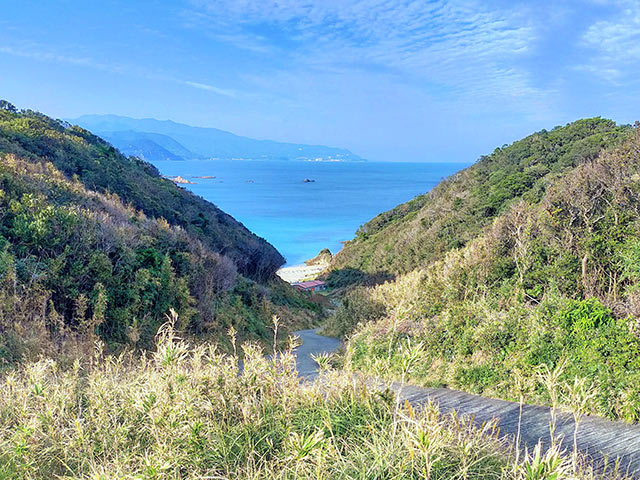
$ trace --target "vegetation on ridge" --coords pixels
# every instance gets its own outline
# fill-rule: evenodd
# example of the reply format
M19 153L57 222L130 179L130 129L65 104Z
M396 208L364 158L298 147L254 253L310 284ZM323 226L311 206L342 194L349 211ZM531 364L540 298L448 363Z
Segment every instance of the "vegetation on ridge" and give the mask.
M268 324L275 313L282 317L284 327L309 324L319 309L277 279L266 280L283 261L277 251L214 206L161 178L152 166L135 158L125 158L108 144L84 130L61 123L33 111L19 111L5 102L0 110L0 364L39 354L43 348L52 352L76 348L90 348L97 335L116 350L125 347L152 347L154 334L170 307L179 312L181 332L218 339L231 325L245 338L269 338Z
M500 214L516 201L521 200L534 204L541 200L548 186L577 165L595 158L602 149L618 144L629 134L628 126L616 126L614 122L599 117L577 121L550 131L543 130L514 143L497 149L490 155L481 157L478 162L443 181L428 193L380 214L360 228L354 240L347 242L334 261L334 269L356 269L371 274L382 272L389 274L404 273L432 262L450 250L462 247L471 241Z
M514 154L525 145L535 145L538 134L494 153L493 161L513 159L501 169L485 170L492 162L486 158L434 190L432 194L418 200L422 207L381 229L367 239L355 240L345 254L364 261L373 245L387 235L423 247L422 254L408 247L406 255L393 264L400 271L413 269L382 285L366 288L360 287L350 291L328 327L334 332L351 335L349 347L354 363L365 371L397 379L405 356L402 346L408 337L422 346L418 368L411 374L411 382L429 385L444 385L486 395L516 400L520 396L518 376L531 380L539 369L565 365L562 380L570 383L574 377L584 378L597 393L589 404L588 412L640 422L640 331L638 327L640 267L640 129L619 128L605 120L587 120L551 131L558 140L556 148L526 155L528 167L521 171L520 156ZM531 169L550 172L525 188L514 190L512 170L523 176ZM547 391L533 388L525 393L529 402L551 403ZM476 175L485 177L483 196L470 187ZM458 223L474 212L477 216L469 225ZM384 264L386 255L366 265ZM566 152L584 151L588 153L577 156ZM442 207L457 202L458 209ZM599 148L611 142L617 147Z
M212 204L162 177L154 166L135 157L126 157L102 139L81 128L52 119L38 112L27 110L19 111L5 102L5 108L0 110L0 154L13 154L22 159L33 161L48 161L68 178L75 178L88 189L96 192L116 195L123 203L143 212L149 217L163 218L172 225L180 226L214 251L231 259L236 265L240 273L258 280L269 279L284 262L284 258L268 243L253 234L238 222Z

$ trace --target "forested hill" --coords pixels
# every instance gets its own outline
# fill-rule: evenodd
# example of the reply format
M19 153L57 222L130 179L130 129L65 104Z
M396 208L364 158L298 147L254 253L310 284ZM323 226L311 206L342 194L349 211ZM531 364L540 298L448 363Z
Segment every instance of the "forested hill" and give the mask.
M493 397L550 404L560 400L574 406L579 399L582 411L640 422L640 127L618 127L608 120L590 119L536 134L497 151L441 184L433 192L377 217L338 255L337 266L354 266L333 271L329 281L334 284L371 283L347 290L328 327L335 333L349 335L349 356L362 371L428 385L443 385ZM556 394L540 389L540 379L552 379ZM385 284L367 274L380 270L388 272Z
M240 273L256 279L268 279L284 262L284 258L267 242L253 234L241 224L212 204L167 180L161 177L157 169L150 164L135 157L125 157L108 143L84 129L61 122L34 111L6 108L0 111L0 154L14 154L21 158L37 161L45 159L68 177L77 179L88 189L103 193L116 194L124 204L129 204L153 218L165 218L170 224L179 226L200 240L213 250L233 260Z
M364 225L336 257L333 264L336 269L357 269L368 273L383 272L392 274L410 271L438 259L447 251L464 246L473 239L502 212L519 199L536 204L542 199L548 186L574 167L596 157L603 149L619 143L630 131L630 126L617 126L612 120L592 118L577 121L550 131L542 130L510 145L495 149L492 154L482 157L475 164L445 180L430 192L381 214Z
M54 347L63 352L69 340L91 348L96 333L112 347L151 347L156 332L172 309L178 313L177 329L186 334L223 339L230 326L243 338L263 339L273 335L268 328L275 314L281 316L283 330L317 314L318 309L272 275L284 260L274 248L213 205L161 177L153 166L134 157L127 158L104 141L83 129L59 122L37 112L19 111L9 103L0 101L0 365Z

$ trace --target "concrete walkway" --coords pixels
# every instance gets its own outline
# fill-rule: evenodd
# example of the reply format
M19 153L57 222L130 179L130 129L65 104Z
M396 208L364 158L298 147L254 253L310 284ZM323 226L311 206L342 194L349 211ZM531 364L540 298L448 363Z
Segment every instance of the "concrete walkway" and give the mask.
M396 383L391 386L403 401L407 400L413 407L419 407L431 401L439 406L441 412L448 413L454 410L460 415L472 417L478 425L496 419L501 435L510 437L514 440L518 429L519 404L480 396L443 388L424 388ZM596 468L602 468L606 460L610 468L618 458L621 471L627 472L635 477L640 478L640 425L629 425L622 422L616 422L593 416L587 416L581 420L578 432L578 447L581 453L589 455L592 459ZM296 333L304 343L296 350L298 369L301 376L307 379L317 375L317 367L310 354L329 353L339 349L340 340L319 335L316 330L303 330ZM521 427L521 443L531 449L541 440L547 447L550 443L549 425L551 418L551 408L524 404ZM569 453L573 450L574 420L571 414L559 413L557 417L556 437L561 437L563 447Z
M323 336L318 334L318 330L314 329L295 331L295 335L299 337L302 343L294 352L296 356L297 369L300 376L307 379L317 376L317 370L318 366L312 358L312 355L317 355L323 353L331 353L337 350L341 344L340 340L336 338Z

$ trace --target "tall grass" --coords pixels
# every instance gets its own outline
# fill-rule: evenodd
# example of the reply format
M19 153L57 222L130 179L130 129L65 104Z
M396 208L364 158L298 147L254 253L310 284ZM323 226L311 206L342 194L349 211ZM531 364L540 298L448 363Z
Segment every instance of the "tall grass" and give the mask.
M301 384L295 369L295 358L290 349L267 359L255 344L242 345L243 367L240 372L237 356L223 354L211 345L191 346L179 339L169 323L160 329L155 352L144 355L105 356L98 348L94 356L65 370L50 358L18 367L3 377L0 388L0 480L67 479L287 479L292 478L349 479L477 479L592 478L592 474L570 471L570 461L555 451L545 454L538 450L515 464L510 447L498 438L493 424L477 427L461 417L442 415L433 404L416 411L407 404L399 405L391 393L372 391L352 375L333 370L324 357L317 358L323 366L319 381Z

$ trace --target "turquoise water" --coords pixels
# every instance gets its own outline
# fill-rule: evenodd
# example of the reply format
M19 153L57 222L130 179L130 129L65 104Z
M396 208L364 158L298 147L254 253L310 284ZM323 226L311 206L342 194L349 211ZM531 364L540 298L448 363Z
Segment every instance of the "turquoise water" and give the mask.
M213 203L240 221L248 228L274 245L287 258L287 265L299 264L315 255L324 247L335 253L341 248L341 242L352 239L358 227L376 215L431 189L441 180L466 166L460 163L392 163L386 162L346 163L258 161L164 161L155 163L163 175L180 175L196 183L185 187ZM197 179L192 176L215 176L215 179ZM314 183L303 183L304 178L314 179Z

